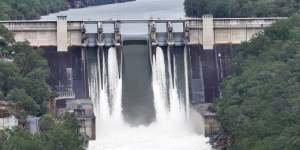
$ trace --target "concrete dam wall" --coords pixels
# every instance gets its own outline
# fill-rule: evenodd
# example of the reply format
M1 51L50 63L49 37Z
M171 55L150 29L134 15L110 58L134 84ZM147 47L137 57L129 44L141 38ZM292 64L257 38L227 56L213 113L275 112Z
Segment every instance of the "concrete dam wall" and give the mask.
M53 89L59 93L63 98L89 98L87 80L87 68L86 64L87 60L87 51L92 48L96 49L106 47L118 47L118 51L123 51L124 45L122 43L146 40L149 53L155 51L157 47L162 47L165 52L180 55L186 54L185 58L181 57L181 59L186 59L187 74L188 78L187 88L188 96L192 103L210 103L219 96L219 82L230 73L230 57L233 47L244 41L248 41L254 36L268 26L283 18L252 18L248 19L242 18L214 18L210 16L205 16L202 18L195 18L179 20L126 20L88 21L67 21L66 16L60 16L57 21L2 21L0 23L15 33L15 37L17 41L29 41L32 46L45 49L45 57L48 59L51 72L49 82ZM133 27L127 26L130 25L140 24L145 31L138 33L129 34L125 31ZM118 59L122 57L126 60L126 56L119 54ZM176 53L182 50L182 54Z

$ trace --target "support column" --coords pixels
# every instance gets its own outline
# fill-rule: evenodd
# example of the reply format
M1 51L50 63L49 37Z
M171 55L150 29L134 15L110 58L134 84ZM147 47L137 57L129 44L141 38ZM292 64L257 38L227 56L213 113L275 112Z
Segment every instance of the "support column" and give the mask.
M189 64L190 90L190 94L191 103L195 104L198 103L203 103L207 102L206 99L205 84L203 75L205 72L204 68L202 63L203 63L201 52L203 52L202 47L201 47L198 45L191 45L188 50L189 60Z
M84 90L83 97L85 98L89 97L89 89L90 91L88 84L88 79L87 64L87 59L86 61L87 55L87 48L82 47L81 50L81 56L82 66L81 70L82 69L81 73L83 76L83 80Z
M67 52L68 50L68 36L67 21L67 17L65 16L58 16L57 19L57 51L60 52Z
M204 16L203 17L203 50L201 54L201 58L203 73L204 84L205 90L205 102L211 103L218 97L219 93L219 87L218 70L216 52L214 48L215 46L214 29L214 25L213 16L211 15L206 15Z
M218 69L217 64L216 51L214 50L202 50L201 54L200 54L202 65L203 75L205 91L205 102L211 103L214 102L215 99L218 98L219 94L219 88Z
M116 21L114 24L114 45L117 47L121 46L122 41L121 36L120 25L121 25L119 21Z
M87 56L88 42L87 32L86 27L84 21L81 26L82 26L81 29L82 36L81 43L82 47L81 45L81 72L83 79L83 89L84 87L83 97L86 98L90 96L89 93L88 79L87 64L87 59L86 61Z
M173 46L174 44L173 34L173 30L172 23L171 22L167 22L167 27L166 25L167 31L167 43L169 46Z
M207 15L203 16L203 49L206 50L213 50L215 41L214 38L214 29L213 16L211 15Z
M148 46L149 44L149 51L150 61L152 65L152 60L153 60L152 56L156 53L156 49L158 44L156 35L157 33L156 34L157 29L156 26L155 21L151 20L150 22L149 20L148 27L148 33L149 37L148 40L149 38L148 44L149 42Z

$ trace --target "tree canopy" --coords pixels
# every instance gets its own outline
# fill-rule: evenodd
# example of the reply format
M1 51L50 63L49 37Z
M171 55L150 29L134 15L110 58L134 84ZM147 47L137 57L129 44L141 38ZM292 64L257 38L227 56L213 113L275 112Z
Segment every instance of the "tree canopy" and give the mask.
M244 43L238 48L234 50L233 68L235 68L235 72L222 83L222 96L217 104L218 116L224 130L228 133L231 138L231 142L230 149L237 150L298 150L300 146L300 13L288 19L279 22L266 29L265 32L260 34L255 38L249 42Z
M68 8L69 7L73 8L90 6L93 5L97 5L113 3L129 1L132 1L130 0L1 0L0 3L0 20L10 20L39 19L40 16L64 10Z
M42 129L40 134L31 135L30 133L21 129L11 130L5 130L7 131L0 130L0 150L84 150L83 144L83 140L78 132L79 123L76 118L69 115L62 120L54 120L51 116L47 114L42 117L40 121L40 125ZM47 125L47 128L44 127ZM68 125L72 124L72 126Z
M20 20L25 19L38 19L40 15L44 15L62 10L66 9L66 7L65 0L1 0L0 3L0 20L12 20L16 19Z
M78 131L80 126L78 120L71 115L67 115L63 118L59 120L55 120L49 115L44 115L47 111L47 106L48 100L52 99L55 95L50 91L46 81L48 77L49 71L48 65L46 59L42 56L44 52L40 49L35 49L29 46L29 43L25 42L16 42L12 33L4 27L0 25L0 100L11 101L17 104L25 111L23 115L28 115L43 116L39 122L41 133L33 135L21 128L17 128L12 130L0 130L0 150L84 150L84 140ZM23 19L29 16L28 15L20 16L14 14L10 14L9 19ZM5 0L0 2L0 7L5 2L12 2L15 0ZM0 8L0 19L3 15ZM34 16L33 14L30 18Z
M46 112L46 107L48 101L53 95L49 90L46 80L48 77L48 71L49 73L48 65L46 59L42 55L42 50L32 48L26 43L15 42L12 34L3 27L0 27L0 35L3 44L0 45L0 53L1 57L0 66L0 94L3 100L12 101L20 105L26 112L26 114L35 115L40 115ZM11 63L4 60L9 59L13 60Z
M185 6L186 15L192 17L201 17L206 14L212 14L216 17L286 17L290 16L296 12L300 9L300 0L185 0L184 4Z

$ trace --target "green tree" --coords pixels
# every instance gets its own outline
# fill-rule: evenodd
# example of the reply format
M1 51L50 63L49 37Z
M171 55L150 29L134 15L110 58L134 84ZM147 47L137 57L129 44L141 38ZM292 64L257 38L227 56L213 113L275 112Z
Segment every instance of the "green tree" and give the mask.
M7 99L8 99L14 102L23 108L27 113L32 114L37 114L37 113L39 110L40 109L38 104L29 96L26 93L24 89L13 89L8 92Z
M45 150L83 150L82 141L78 135L79 134L74 134L72 130L64 128L62 125L58 125L41 135L41 137L43 140L44 145L48 145L47 146Z
M63 124L64 127L69 129L73 131L73 133L79 133L80 123L77 118L72 115L73 114L66 113L63 118L64 121Z
M2 40L4 44L0 45L0 49L6 49L10 51L2 55L6 58L10 58L13 62L0 61L0 90L1 94L4 99L9 101L13 101L17 103L24 108L27 114L36 115L40 115L44 114L47 110L47 101L53 97L53 93L49 89L46 81L48 77L48 71L49 73L48 65L46 59L42 57L43 53L42 50L31 48L28 43L24 42L25 43L15 42L12 34L6 29L2 26L0 26L0 37L3 37Z
M186 13L187 16L196 17L201 17L206 14L212 14L216 17L286 17L290 16L300 10L300 4L299 0L185 0L184 4Z
M39 127L41 131L41 132L45 132L51 129L55 126L55 121L52 117L51 115L47 114L43 116L39 121Z
M65 0L1 0L0 3L0 20L6 20L11 19L9 20L18 19L38 19L41 15L45 15L50 13L59 11L64 10L66 9L66 5Z
M23 129L5 130L6 131L0 130L0 150L84 150L83 141L80 134L73 131L73 127L78 127L77 121L69 118L68 120L55 120L49 115L47 114L42 117L40 121L41 131L39 134L32 135L28 132L24 131Z
M41 133L41 138L46 146L45 150L83 150L83 145L82 147L83 141L78 131L80 127L79 122L77 119L69 114L66 114L62 119L62 120L55 121L51 116L51 115L46 114L41 118L40 123L40 128L43 133L42 135Z
M266 29L264 33L259 35L249 42L243 44L235 50L233 62L233 68L235 68L235 73L226 79L222 84L222 96L217 104L217 111L219 119L224 129L231 138L230 149L237 150L241 149L246 150L298 150L300 146L300 85L300 40L299 36L300 18L299 14L285 20L281 21Z
M10 135L7 140L3 143L2 148L4 150L43 150L45 146L46 145L42 145L41 140L37 137L39 136L33 136L29 133L20 129L15 130L17 131L9 131L11 132Z

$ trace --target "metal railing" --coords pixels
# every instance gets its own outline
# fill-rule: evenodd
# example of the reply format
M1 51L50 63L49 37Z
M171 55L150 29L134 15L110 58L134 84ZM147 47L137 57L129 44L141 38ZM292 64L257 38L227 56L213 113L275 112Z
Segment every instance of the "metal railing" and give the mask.
M75 92L72 90L68 90L70 91L60 91L56 93L58 93L58 97L56 97L56 100L63 99L75 99L76 97Z

